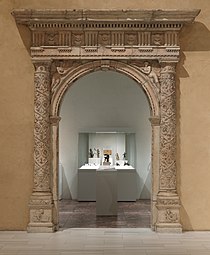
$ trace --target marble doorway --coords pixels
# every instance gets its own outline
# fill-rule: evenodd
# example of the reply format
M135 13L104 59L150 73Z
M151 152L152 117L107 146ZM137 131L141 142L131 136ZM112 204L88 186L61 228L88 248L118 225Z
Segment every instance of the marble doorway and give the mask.
M183 25L192 23L200 10L32 10L22 9L12 11L17 24L27 26L31 33L31 45L30 50L31 58L35 68L34 77L35 98L34 105L35 118L34 133L34 186L29 205L30 213L30 221L28 227L28 232L52 232L58 228L58 198L57 185L58 163L58 143L59 107L66 90L74 81L88 73L101 69L108 69L123 73L136 81L143 89L149 100L151 109L152 139L152 173L153 177L152 206L152 228L159 232L182 232L182 227L180 221L180 200L177 192L176 171L176 87L176 64L179 60L180 53L179 38L179 33ZM60 65L59 60L63 63L65 65Z

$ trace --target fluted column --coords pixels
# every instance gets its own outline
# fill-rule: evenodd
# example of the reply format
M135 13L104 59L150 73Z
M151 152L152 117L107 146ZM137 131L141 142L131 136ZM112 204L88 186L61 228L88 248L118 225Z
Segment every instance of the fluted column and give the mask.
M34 165L34 184L33 191L29 205L30 211L30 221L28 227L28 232L50 232L54 231L53 216L53 202L51 188L51 139L50 116L50 73L51 61L47 60L41 60L39 61L34 61L35 72L34 75L34 87L35 91L34 100Z
M157 217L156 230L160 232L181 232L182 228L180 222L180 212L179 214L180 202L177 193L176 170L176 94L175 73L176 75L175 67L175 63L161 63L160 82L161 83L160 110L161 117L160 124L160 144L159 177L159 190L157 200L157 206L158 212Z

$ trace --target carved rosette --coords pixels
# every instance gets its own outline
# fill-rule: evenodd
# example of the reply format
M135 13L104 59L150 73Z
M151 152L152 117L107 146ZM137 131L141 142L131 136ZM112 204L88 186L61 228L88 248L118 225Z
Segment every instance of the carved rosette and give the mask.
M34 134L35 143L34 152L34 191L50 191L50 124L49 126L50 120L49 116L50 114L50 81L49 72L50 62L42 62L40 63L34 63L36 69L34 76L35 95L34 108L35 113Z

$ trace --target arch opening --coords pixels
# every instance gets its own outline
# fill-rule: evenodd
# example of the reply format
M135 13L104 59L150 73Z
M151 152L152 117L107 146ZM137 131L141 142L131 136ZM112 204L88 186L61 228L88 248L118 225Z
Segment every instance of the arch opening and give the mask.
M64 95L60 109L59 141L60 179L62 175L62 184L63 190L59 185L58 190L60 191L59 198L85 201L94 200L92 193L87 198L88 187L86 187L85 194L81 193L81 188L77 185L83 185L80 173L80 180L78 183L78 170L83 164L88 163L88 152L90 148L97 147L102 155L103 148L112 148L112 157L115 165L115 156L118 152L121 160L123 157L123 150L128 150L129 162L136 170L136 177L133 181L133 186L136 181L135 200L137 200L134 211L142 207L143 202L147 210L143 212L136 212L136 225L150 227L150 202L152 194L151 175L151 126L149 119L151 111L147 97L137 82L122 73L111 71L103 71L99 70L85 75L70 85ZM71 217L71 221L66 222L66 227L69 226L79 227L73 223L75 218ZM124 197L119 198L124 202L134 198L128 198L130 194L124 194ZM141 214L145 213L146 220L143 223L138 220ZM60 211L61 226L63 226L62 212ZM77 216L84 217L81 212ZM74 207L79 205L74 202ZM83 227L88 226L85 222ZM93 202L91 209L95 206ZM67 202L63 200L65 206ZM66 210L63 206L61 210ZM65 212L65 216L69 212ZM78 149L78 143L80 148ZM126 189L128 189L124 183Z

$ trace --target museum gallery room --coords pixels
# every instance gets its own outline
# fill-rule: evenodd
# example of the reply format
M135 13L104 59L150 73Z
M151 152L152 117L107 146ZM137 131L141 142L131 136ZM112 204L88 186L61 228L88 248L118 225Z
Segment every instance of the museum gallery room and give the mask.
M109 255L113 254L144 255L205 255L210 254L210 190L209 186L210 144L209 127L210 123L209 84L210 56L210 1L203 0L172 1L168 0L152 1L79 1L1 0L0 5L0 24L2 35L0 40L1 72L1 87L0 100L1 104L0 195L0 254L21 254L82 255L86 254Z

